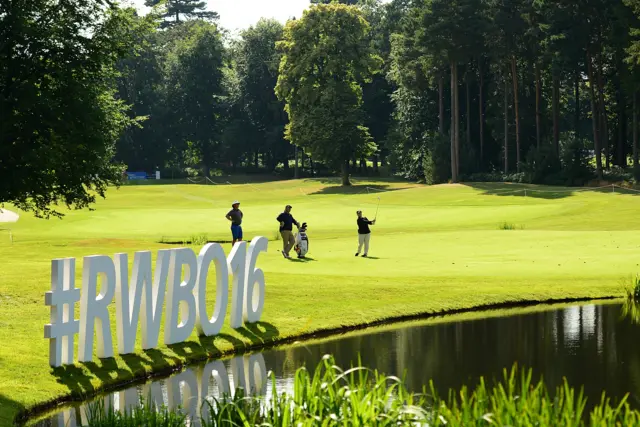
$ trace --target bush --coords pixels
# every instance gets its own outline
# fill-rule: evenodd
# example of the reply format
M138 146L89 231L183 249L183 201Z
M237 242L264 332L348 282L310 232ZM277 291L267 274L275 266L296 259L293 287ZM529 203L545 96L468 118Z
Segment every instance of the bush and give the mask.
M594 171L590 164L592 155L587 147L589 143L587 140L577 140L572 137L562 142L561 150L562 170L562 177L566 185L573 186L580 186L585 184L595 176Z
M439 134L433 134L426 137L426 141L427 149L423 161L423 172L426 184L432 185L447 182L451 174L451 165L450 142L447 137Z
M527 155L525 162L521 164L521 168L524 174L524 181L531 184L540 184L557 185L562 183L560 177L558 176L562 169L562 165L559 158L551 147L544 146L539 149L532 146Z

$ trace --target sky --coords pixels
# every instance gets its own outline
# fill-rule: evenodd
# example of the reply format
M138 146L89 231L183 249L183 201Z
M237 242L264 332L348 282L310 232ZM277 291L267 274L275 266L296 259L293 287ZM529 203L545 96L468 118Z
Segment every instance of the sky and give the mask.
M292 17L300 18L302 15L303 10L309 6L309 0L207 0L209 10L217 11L220 15L220 22L221 26L231 31L246 28L254 24L261 18L273 18L283 23ZM145 11L144 0L129 0L139 8Z

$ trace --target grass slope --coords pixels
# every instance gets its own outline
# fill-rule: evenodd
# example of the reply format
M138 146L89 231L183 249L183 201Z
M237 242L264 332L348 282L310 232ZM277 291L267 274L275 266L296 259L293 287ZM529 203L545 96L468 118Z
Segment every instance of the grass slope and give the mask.
M622 282L640 269L637 254L640 244L640 198L632 194L529 187L527 198L519 185L449 185L429 187L393 182L360 182L345 191L330 180L308 180L236 185L129 186L109 191L107 200L98 202L95 211L70 212L63 220L39 220L25 215L13 226L14 244L0 231L0 425L10 425L17 413L71 393L77 396L158 369L168 369L188 359L217 355L240 348L329 328L364 324L389 317L436 312L506 302L623 295ZM211 240L230 240L229 226L224 216L235 198L243 202L245 239L259 234L274 240L277 234L276 215L290 202L297 220L309 222L310 256L309 262L286 261L279 252L281 241L271 241L268 253L260 255L258 264L267 274L266 301L263 322L234 331L227 326L218 337L199 338L194 335L188 343L123 357L57 369L48 367L48 343L43 337L43 326L50 317L42 295L50 288L50 259L77 256L77 286L81 278L82 256L126 252L153 250L180 246L159 243L186 240L205 232ZM360 208L372 219L380 196L380 210L372 239L371 259L356 258L355 211ZM499 229L504 222L515 226L516 230ZM213 303L213 291L207 296Z

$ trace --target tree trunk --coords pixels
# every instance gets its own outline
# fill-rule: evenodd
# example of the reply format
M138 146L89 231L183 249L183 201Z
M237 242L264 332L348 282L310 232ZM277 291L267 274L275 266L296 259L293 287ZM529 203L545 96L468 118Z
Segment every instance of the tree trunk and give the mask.
M574 95L575 99L575 130L574 132L576 141L579 141L581 139L580 130L581 117L580 110L580 89L579 85L580 81L580 74L579 67L576 68L575 79Z
M451 162L452 178L452 182L457 182L457 170L456 139L456 135L457 131L456 126L456 88L457 84L456 77L456 66L455 62L451 62L451 133Z
M508 124L508 92L509 86L508 75L509 74L505 73L504 82L505 85L504 90L504 169L505 175L509 170L509 161L508 138L509 129Z
M627 132L626 127L626 123L627 119L626 114L626 102L624 94L619 86L618 91L618 141L616 153L618 167L619 166L625 169L627 165L625 148L626 146L626 136Z
M535 63L535 83L536 87L535 100L536 138L536 146L538 150L540 149L541 139L540 109L540 94L541 90L540 79L540 71L539 64Z
M634 169L638 168L639 164L638 145L638 139L637 108L637 91L634 91L633 96L633 113L632 111L633 116L632 120L633 126L633 163Z
M294 177L295 179L299 179L300 174L299 173L299 163L298 146L294 146L294 156L295 160L294 173Z
M559 79L554 70L553 83L553 92L552 96L553 102L553 134L554 148L556 155L560 155L559 146L559 84Z
M599 115L594 86L595 84L592 60L588 51L587 56L587 67L589 82L592 116L592 122L594 141L594 149L596 157L596 161L597 175L600 180L602 177L602 163L600 143L598 128L598 121Z
M308 156L309 162L310 173L312 177L315 176L314 165L314 163L311 157L312 156Z
M367 168L366 159L363 157L361 157L360 160L360 168L361 172L365 174L366 176Z
M607 171L610 167L610 154L608 126L606 103L604 97L604 85L602 77L602 67L600 55L597 56L596 72L598 91L599 106L600 110L601 130L601 143L604 149L605 155L605 164Z
M515 119L516 129L516 160L517 172L520 173L521 161L520 134L519 112L518 93L518 79L517 72L516 59L513 55L511 61L512 75L514 98Z
M378 165L379 161L378 159L378 155L377 154L373 156L373 167L374 173L378 173L379 169Z
M482 68L482 57L478 61L479 83L479 126L480 148L480 158L481 166L483 161L484 153L484 119L483 96L483 92L484 78Z
M444 78L441 76L439 80L439 131L440 135L444 135Z
M254 157L254 163L255 169L258 169L259 167L259 154L256 150Z
M458 179L460 171L460 144L459 131L460 127L459 120L460 116L459 101L459 85L457 84L459 80L458 77L458 69L456 63L455 68L455 83L456 81L455 90L455 143L456 165L456 178Z
M343 186L350 186L351 184L349 177L349 161L347 160L343 162L342 167L342 171L341 175L342 183Z
M470 88L469 75L467 71L466 80L466 139L467 145L466 150L471 150L471 101Z

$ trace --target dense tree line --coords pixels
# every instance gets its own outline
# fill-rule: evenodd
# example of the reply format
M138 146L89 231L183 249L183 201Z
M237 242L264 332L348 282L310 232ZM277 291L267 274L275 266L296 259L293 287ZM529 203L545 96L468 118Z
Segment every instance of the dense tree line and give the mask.
M218 14L200 0L146 0L153 12L145 16L103 0L64 2L65 14L48 13L56 4L48 0L0 2L0 131L0 202L12 202L47 213L46 207L57 201L84 207L111 182L125 169L152 172L159 168L165 177L259 171L293 176L341 172L345 185L352 173L394 173L431 183L466 180L505 180L578 185L595 178L625 178L638 171L638 89L640 85L639 0L397 0L313 1L304 15L283 24L264 19L234 36L220 26Z
M136 113L151 119L120 142L119 157L132 168L175 167L174 173L209 173L213 170L276 170L298 177L298 165L307 164L342 173L345 184L349 173L378 173L381 161L388 171L433 183L464 180L512 180L559 184L581 184L593 178L621 174L637 163L637 94L638 84L636 36L638 4L630 0L534 1L464 0L396 0L386 4L375 0L343 1L344 5L314 0L315 5L301 18L289 22L285 28L275 21L262 21L241 33L238 39L229 39L215 22L188 21L154 33L146 54L137 58L155 76L144 80L146 99L136 99L145 109ZM218 60L185 48L182 39L192 39L205 27L220 37ZM181 86L171 79L188 75L168 65L176 55L203 65L201 76L195 68ZM150 108L165 109L163 113L150 114ZM196 96L208 97L208 105ZM188 92L187 83L198 88ZM185 104L172 105L180 98ZM132 78L125 72L122 81Z

